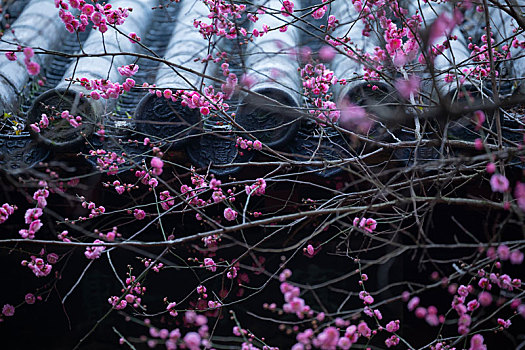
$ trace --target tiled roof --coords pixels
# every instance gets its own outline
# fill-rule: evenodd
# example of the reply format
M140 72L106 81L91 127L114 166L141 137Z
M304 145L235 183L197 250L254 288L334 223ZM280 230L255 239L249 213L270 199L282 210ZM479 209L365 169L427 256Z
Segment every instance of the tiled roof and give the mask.
M24 31L45 30L45 39L29 34L23 44L62 52L57 55L36 55L42 64L45 79L42 87L28 81L24 65L1 58L0 75L4 80L0 87L5 90L2 99L4 110L16 113L19 92L24 96L20 109L34 122L46 110L41 103L63 109L75 108L93 119L86 122L81 135L77 129L60 135L54 130L37 136L45 143L40 151L19 141L21 151L5 151L3 162L14 156L9 167L15 167L29 149L35 154L22 160L29 163L48 155L47 148L75 153L102 146L98 137L85 137L95 131L95 124L104 120L106 131L126 144L129 137L141 140L146 136L162 143L164 148L184 150L193 164L206 168L210 163L242 163L252 159L253 153L237 154L236 136L247 136L243 132L217 120L202 123L199 114L150 94L144 89L136 88L122 95L118 100L79 102L73 93L69 95L69 107L61 97L64 91L83 91L81 87L64 79L73 76L118 81L117 66L136 62L140 68L134 78L138 83L149 82L163 88L188 88L182 77L197 85L202 78L188 73L175 74L172 69L156 60L126 56L84 57L77 60L69 56L83 50L88 53L100 53L104 44L109 52L123 51L146 55L152 54L196 71L202 70L203 64L192 59L204 56L208 44L193 27L190 19L206 15L205 9L198 9L200 2L187 1L151 11L158 2L151 0L113 1L114 6L123 5L134 7L134 12L124 25L123 32L138 32L142 38L142 47L111 35L101 36L98 32L70 34L65 31L51 0L15 1L6 7L12 18L20 17L11 24L18 36L24 38ZM230 54L230 70L240 76L245 71L260 78L252 90L277 100L281 105L261 107L269 104L249 94L237 93L228 102L237 115L234 121L268 146L291 153L298 162L306 160L341 160L342 164L360 149L350 150L355 141L350 141L334 128L326 128L326 133L319 133L319 127L304 117L303 109L312 108L305 105L299 73L299 61L288 54L289 50L306 44L314 48L314 56L321 46L322 33L317 29L322 21L310 19L304 26L290 27L284 34L274 30L254 44L238 46L238 40L218 40L217 45ZM387 81L374 82L380 89L374 93L367 82L356 80L343 87L334 88L334 98L338 103L349 96L353 103L363 105L384 123L371 131L371 137L381 141L390 142L415 140L412 126L395 127L392 134L385 129L408 115L401 105L405 103ZM378 44L380 37L363 39L359 35L364 28L359 20L353 26L341 25L333 36L343 36L348 32L357 46L364 48ZM340 77L351 78L362 67L345 55L338 54L328 66ZM466 118L448 125L448 137L470 141L480 136ZM507 138L517 140L521 137L520 123L508 113L503 115ZM439 158L438 144L419 148L418 157ZM393 156L406 162L413 157L411 148L394 151ZM463 34L457 29L458 40L454 52L467 54ZM324 170L321 164L310 167L322 176L333 176L340 169ZM212 168L212 172L223 175L239 171L240 167ZM137 156L136 161L140 161L143 150L132 144L127 151ZM342 7L333 10L344 23L349 12ZM455 91L453 86L440 83L437 87L445 94ZM275 16L264 20L273 27L278 27L282 21ZM450 61L436 61L436 66L444 70L450 69ZM488 93L483 99L490 98L491 91L472 85L472 91ZM440 137L439 131L431 130L423 136ZM43 21L49 21L46 26L37 27ZM28 26L29 20L35 24L35 29ZM425 14L435 20L436 14ZM123 147L113 142L116 150ZM205 74L216 74L208 69ZM13 47L5 43L2 48Z

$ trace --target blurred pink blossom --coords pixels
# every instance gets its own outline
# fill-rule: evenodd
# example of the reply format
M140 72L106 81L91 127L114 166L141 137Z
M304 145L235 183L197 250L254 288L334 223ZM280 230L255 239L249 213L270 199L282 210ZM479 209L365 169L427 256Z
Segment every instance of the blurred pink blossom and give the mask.
M345 129L361 133L368 133L373 124L373 120L368 117L364 108L353 104L344 103L341 108L341 112L340 116L339 123Z
M503 175L499 174L495 174L491 177L490 181L491 187L493 192L499 192L503 193L507 191L509 188L509 182L507 178Z
M325 45L320 49L319 54L319 58L323 61L327 62L331 62L334 58L336 54L336 50L331 46L327 45Z
M402 79L398 80L395 82L395 86L401 96L406 99L409 99L411 94L415 95L414 96L418 93L420 85L420 79L417 75L413 75L408 78L408 80Z

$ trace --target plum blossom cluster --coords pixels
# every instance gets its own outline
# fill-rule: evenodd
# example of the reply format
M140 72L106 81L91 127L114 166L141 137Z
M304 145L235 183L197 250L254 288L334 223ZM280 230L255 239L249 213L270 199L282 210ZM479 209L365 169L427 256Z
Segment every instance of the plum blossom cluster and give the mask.
M522 283L520 279L516 278L512 278L508 275L495 272L488 272L483 269L479 269L476 275L477 283L472 283L465 285L449 284L446 278L443 279L444 286L448 285L448 292L454 296L450 307L457 315L457 330L460 335L465 335L469 333L472 322L475 317L474 313L481 307L488 307L494 301L491 292L494 286L498 287L503 291L508 291L501 294L508 296L515 288L519 288ZM404 292L402 296L404 301L408 301L407 306L409 311L414 311L416 317L423 319L431 326L438 326L445 322L445 316L441 315L437 316L437 308L433 306L426 308L420 306L420 298L415 296L410 299L410 292ZM514 263L523 263L523 254L517 250L512 251L506 246L502 245L496 249L492 248L487 251L487 256L492 259L509 260L511 255L514 254ZM521 299L513 299L510 305L511 309L517 309L517 313L525 317L525 306L521 305ZM472 340L470 349L482 349L483 337L479 337ZM497 318L497 322L501 327L501 329L508 328L512 325L510 319ZM493 266L497 269L501 268L500 262L496 261ZM481 290L476 293L476 286ZM468 301L469 296L475 297ZM498 301L498 306L501 302L502 301ZM437 278L437 272L435 278Z
M488 173L492 175L490 179L490 185L493 192L504 193L511 191L510 183L508 179L505 175L501 174L494 173L496 169L494 163L488 163L486 169ZM525 212L525 184L519 181L515 183L514 193L514 197L518 206L521 210Z
M71 33L78 32L84 32L90 25L95 29L99 30L102 34L108 31L108 25L122 25L127 17L128 17L131 10L130 8L122 8L114 9L111 4L90 4L83 0L55 0L55 5L59 10L59 16L63 22L67 31ZM77 10L78 14L75 16L71 10Z
M149 92L160 98L163 97L173 102L177 102L179 98L181 99L180 103L183 107L187 107L191 109L199 109L202 116L208 116L213 111L226 111L229 109L229 105L224 102L224 96L223 92L216 92L213 86L208 86L203 89L203 95L196 91L178 90L174 92L170 89L166 89L162 91L158 89L155 89L155 85L150 85L144 82L143 87L149 87Z
M408 10L400 6L398 1L390 1L386 3L382 1L372 2L364 2L360 0L351 0L356 12L360 14L360 19L364 24L362 35L368 37L371 31L378 23L381 29L385 43L385 47L375 46L372 52L362 52L349 37L332 38L328 34L325 39L334 47L340 46L350 58L364 62L363 67L364 72L363 79L370 82L380 80L380 74L385 65L403 70L404 65L414 60L419 52L419 43L421 39L418 35L423 18L418 14L408 17ZM336 28L338 20L334 18L329 22L329 28ZM404 21L395 21L387 16L392 15ZM341 84L346 84L346 80L339 76ZM376 85L372 85L372 89L377 89Z
M90 210L90 214L88 216L89 220L100 215L104 214L106 210L104 206L99 206L97 207L95 203L86 201L84 197L79 197L82 201L82 207ZM79 220L86 220L86 218L84 217L79 217Z
M16 206L8 204L9 203L4 203L0 208L0 224L4 223L9 217L11 215L12 215L17 208Z
M512 291L516 288L518 288L522 285L521 279L517 278L512 278L507 274L493 273L487 274L484 270L480 270L477 274L481 277L478 283L478 286L487 290L490 291L494 285L498 286L500 289L505 290Z
M158 345L163 344L167 350L183 349L193 350L197 350L205 348L210 348L211 345L207 338L209 338L207 319L205 316L196 314L192 311L187 311L184 318L185 327L198 327L193 331L189 331L183 337L180 328L176 328L170 331L166 328L160 329L152 326L149 319L145 319L145 325L149 327L149 337L144 336L139 339L143 339L150 348L154 348ZM121 337L120 344L124 344L126 339L122 338Z
M236 90L236 87L238 83L238 79L235 73L229 73L226 77L226 82L225 84L221 84L221 90L224 94L224 98L227 99L231 99ZM227 64L228 63L223 63L223 65Z
M242 150L249 150L249 151L253 149L258 151L262 150L262 145L261 141L258 140L252 141L241 137L237 137L236 142L236 147L240 148Z
M89 97L95 100L99 100L100 98L107 99L116 99L125 92L129 92L136 84L134 79L128 78L121 84L117 82L112 82L108 80L102 79L92 79L90 80L86 78L75 78L74 83L78 83L89 91ZM130 68L123 70L121 66L119 70L121 74L127 74L131 72ZM134 65L137 70L139 65Z
M43 277L48 276L52 269L52 264L46 262L43 258L34 256L31 256L31 261L23 260L21 263L22 266L26 266L33 272L36 277Z
M68 110L65 110L60 113L57 113L57 116L53 116L49 117L45 114L42 114L39 122L30 124L30 128L36 133L40 133L42 129L48 128L50 121L54 121L55 119L59 117L67 121L73 128L77 128L82 125L82 116L77 116L71 115Z
M353 221L353 225L354 227L358 227L366 231L371 233L376 229L377 225L377 221L371 218L363 218L355 217Z
M186 202L190 205L200 208L202 208L214 203L218 203L226 201L233 202L236 200L232 189L223 190L221 187L221 181L213 177L208 182L205 177L198 174L192 169L193 174L191 178L193 187L185 184L180 186L180 192L185 198ZM175 204L174 198L167 189L160 193L161 205L164 210L167 210ZM224 218L229 221L234 221L238 213L230 207L224 208ZM202 198L209 188L211 191L211 198L206 200ZM200 213L196 213L197 220L202 220L202 217ZM142 176L147 176L147 174L144 175L141 171Z
M35 76L39 74L40 72L40 65L36 62L31 60L34 56L34 50L30 47L25 47L23 50L19 46L18 50L22 50L23 52L24 56L24 63L26 67L27 71L31 76ZM16 53L12 51L5 53L6 58L11 61L16 61L17 59Z
M361 291L359 294L359 298L362 300L365 305L369 305L374 303L374 299L369 293L365 291Z
M136 64L130 64L128 65L122 66L117 68L118 71L122 76L127 77L131 77L137 73L139 69L139 66Z
M212 272L215 272L217 269L217 265L213 259L211 258L205 258L204 261L203 265L200 266L203 266L208 270Z
M361 279L358 284L363 288L359 293L359 297L363 302L365 306L363 311L366 316L373 318L375 317L378 320L382 320L383 318L382 314L379 309L372 309L369 305L373 304L375 300L371 294L367 291L366 291L364 282L368 281L368 275L363 273L361 275ZM399 320L388 323L386 328L389 332L393 333L399 329ZM360 270L356 270L356 272L360 272Z
M69 232L66 230L63 231L57 235L57 238L62 241L65 242L71 242L71 240L72 239L68 238Z
M44 209L47 205L47 197L48 199L50 193L47 187L47 183L44 181L40 181L38 185L42 187L41 188L34 192L32 199L36 201L37 207Z
M383 38L386 40L385 51L377 46L373 55L371 55L371 60L378 63L383 62L392 61L396 67L400 67L411 61L416 57L419 50L419 39L414 34L420 32L419 27L422 22L422 18L418 15L408 17L406 22L399 28L394 21L386 17L384 9L380 9L379 25L384 29ZM398 5L400 4L396 1L391 4L392 8L396 9L395 13L406 16L409 12ZM371 6L380 6L380 3L371 3ZM370 76L375 77L376 73L369 71ZM363 20L367 20L371 18L367 16ZM378 66L379 70L383 68Z
M164 163L161 159L157 157L153 157L150 164L151 164L152 171L153 175L159 176L162 174L163 170Z
M438 315L438 309L432 305L427 308L420 306L420 297L415 296L409 300L410 296L408 292L404 292L402 296L404 301L408 300L407 307L409 311L414 311L415 316L420 319L424 319L430 326L437 326L441 324L445 321L445 317L442 315Z
M147 268L151 266L151 268L153 271L158 273L164 266L164 264L160 262L158 263L154 263L153 264L152 259L147 258L149 259L141 259L141 260L145 267L147 267Z
M218 244L221 240L221 239L220 235L212 235L202 238L204 245L208 250L213 251L217 250Z
M161 201L161 205L162 209L167 210L175 204L174 197L166 190L167 191L162 191L159 196L159 197Z
M320 5L318 8L313 11L312 16L314 19L318 19L318 20L323 18L327 10L327 6L325 5ZM327 0L322 0L322 2L323 4L327 2Z
M25 214L25 223L30 225L28 229L21 229L19 232L22 238L29 239L34 239L36 232L41 228L43 224L39 218L43 213L42 209L37 207L37 208L28 209Z
M261 196L265 194L266 186L266 181L262 178L258 178L254 184L245 186L245 191L247 195Z
M340 112L337 108L336 104L331 100L331 96L328 92L329 88L338 81L331 70L327 69L324 64L318 64L315 66L308 64L300 70L303 83L302 83L305 96L309 97L311 103L316 109L309 110L309 113L316 118L320 119L322 123L326 122L335 123L339 120Z
M293 12L294 6L296 5L292 2L294 1L287 0L283 0L283 5L281 9L281 14L285 17L289 17Z
M213 309L217 309L222 307L222 303L219 301L209 300L208 303L208 308Z
M142 286L140 282L129 271L125 283L126 286L121 291L124 297L112 296L108 298L108 302L117 310L121 310L125 308L129 305L135 307L133 308L146 307L141 304L142 300L142 297L146 291L146 287Z
M388 348L398 345L400 340L396 333L400 328L400 320L393 320L389 322L384 326L379 326L377 330L372 330L364 320L359 321L358 325L353 325L347 320L337 317L334 321L332 325L318 327L316 331L309 327L300 333L297 326L292 329L297 333L296 339L297 343L291 348L294 350L303 350L315 348L324 349L349 349L363 337L369 339L380 331L387 331L387 337L385 343ZM282 306L285 313L295 313L298 318L302 319L306 316L311 317L315 316L316 322L323 322L326 316L324 312L315 312L305 303L304 299L300 298L300 289L291 285L285 281L293 274L289 269L285 269L279 276L281 291L284 295L286 303ZM375 317L378 323L383 318L379 310L372 310L366 305L364 311L369 317ZM359 294L365 305L373 304L373 299L369 293L364 290ZM276 304L264 304L265 308L274 311L277 309ZM364 286L363 284L368 278L364 273L361 277L360 285ZM237 335L242 332L238 329L233 332Z
M176 307L177 303L175 302L169 302L166 308L170 315L174 317L178 316L178 313Z
M312 317L314 316L314 312L309 305L306 305L305 300L299 297L301 290L297 287L292 285L286 281L292 274L289 269L286 269L280 274L279 279L281 282L280 286L280 290L284 297L285 303L283 306L283 311L286 313L294 313L299 319L303 319L305 316Z
M213 191L212 195L212 199L214 203L218 203L227 199L227 197L224 193L221 187L222 183L221 181L215 178L212 178L209 183L209 188ZM228 192L229 195L231 195L231 192Z
M103 184L104 187L110 187L112 186L119 195L121 195L126 191L131 191L135 186L134 184L130 184L122 183L118 180L114 180L112 183L108 182Z
M480 38L483 43L480 47L472 42L468 44L468 49L471 50L471 60L477 64L461 69L466 78L467 77L471 77L473 79L478 80L489 77L491 72L490 61L490 57L488 43L488 36L485 34ZM492 37L492 33L490 33L491 38L490 38L492 49L492 56L494 61L510 58L510 51L507 56L503 53L508 50L508 45L502 45L502 51L498 50L497 49L495 41ZM499 74L498 70L495 70L494 73L497 77Z
M203 89L204 95L205 96L201 96L198 92L194 91L182 91L181 99L182 97L181 105L189 108L194 109L198 108L200 112L204 117L210 114L211 110L223 111L227 111L229 109L229 105L222 100L224 100L224 96L222 92L215 93L213 86L211 85Z
M152 172L158 173L162 173L162 167L152 166L150 170L145 169L141 170L135 170L135 177L137 177L143 185L149 186L151 190L152 189L157 187L159 183L157 178L153 176L155 174ZM172 206L174 205L173 197L169 193L169 191L164 191L160 193L160 197L162 201L161 205L164 210L168 210ZM160 165L162 161L160 158L156 158L161 162L157 162L156 160L152 160L153 165Z
M486 253L487 257L493 260L499 259L502 261L510 261L511 264L518 265L522 264L524 260L524 254L518 249L511 250L507 245L501 243L497 248L491 247L488 248Z
M75 128L80 127L78 126L82 125L82 117L80 116L72 116L68 110L64 110L60 115L61 118L68 121L71 126Z
M42 114L41 117L40 121L38 123L34 123L30 124L30 128L35 132L38 133L42 130L40 129L46 129L49 125L49 119L46 114Z
M477 299L472 300L465 305L466 299L470 293L472 293L474 289L472 285L464 286L466 285L461 285L457 290L457 295L455 295L453 300L452 307L458 314L458 334L467 334L470 330L469 328L471 324L472 320L471 314L467 312L472 312L478 308L480 303ZM507 325L505 321L506 328L511 325L509 320ZM487 286L491 284L487 284Z
M40 72L40 66L38 63L31 60L34 56L34 52L32 48L28 47L27 47L23 49L24 57L24 63L29 74L33 76L37 76Z
M361 337L368 338L377 333L377 331L372 331L365 321L362 321L356 325L350 325L349 321L345 321L341 319L337 319L335 323L337 327L331 326L325 328L314 337L315 334L313 330L309 328L302 332L298 333L296 338L298 342L291 348L294 350L300 350L311 349L313 346L320 349L333 349L337 348L347 350L351 348L353 344L357 343ZM400 339L395 335L392 335L384 342L389 348L398 344ZM386 326L392 330L396 327L391 325L393 321ZM341 328L343 331L343 335L341 335Z
M226 275L227 278L232 280L236 278L238 275L239 267L237 262L235 265L230 267L227 272Z
M116 238L119 238L123 236L121 234L117 232L117 228L116 225L113 229L105 234L101 232L98 231L100 230L95 230L95 234L99 233L98 234L100 238L106 241L111 242L115 241Z
M84 254L87 259L94 260L100 258L102 252L107 248L103 245L103 241L97 239L92 243L95 245L86 248Z
M211 23L206 23L200 20L194 20L193 24L195 28L197 28L204 39L210 39L213 35L225 37L229 39L233 39L237 38L239 32L242 36L246 36L247 32L245 28L239 28L233 19L240 19L246 10L246 5L232 3L222 0L202 0L209 9L210 12L208 18L212 19ZM250 19L252 20L257 17L252 16Z
M127 162L123 155L119 155L112 151L107 151L103 149L97 149L95 150L90 150L89 155L96 158L97 168L101 171L107 171L107 175L113 175L117 174L119 170L119 166Z
M382 71L384 63L390 64L393 62L395 66L400 67L415 58L419 48L418 41L414 34L418 32L417 28L421 20L418 16L406 18L408 11L399 6L398 1L393 1L386 3L381 1L375 2L363 2L359 0L353 0L352 3L357 13L360 13L360 19L364 24L362 35L366 37L370 35L370 31L374 28L376 22L380 24L386 44L384 48L380 47L375 47L373 52L363 52L353 45L352 38L345 37L333 38L327 35L325 39L334 47L342 46L342 48L350 58L368 63L363 66L364 72L363 79L367 81L380 80L379 72ZM396 22L387 17L387 13L391 13L397 17L404 16L406 19L401 28L398 28ZM337 24L338 20L332 18L330 27L335 28ZM345 80L341 78L341 83L346 84ZM375 85L371 88L378 88ZM386 10L387 5L390 9Z
M43 224L40 219L43 213L42 209L47 206L47 198L49 195L49 190L45 187L47 187L47 182L43 181L39 184L43 187L34 192L33 197L37 204L36 208L31 208L27 209L25 215L24 214L25 223L30 226L26 229L20 229L19 233L23 239L34 239L36 231L39 231Z

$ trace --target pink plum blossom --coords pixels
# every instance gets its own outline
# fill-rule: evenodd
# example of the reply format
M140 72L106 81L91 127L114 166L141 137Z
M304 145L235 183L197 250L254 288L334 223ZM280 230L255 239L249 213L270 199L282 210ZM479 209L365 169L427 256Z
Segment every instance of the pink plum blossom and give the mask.
M415 309L419 304L420 300L420 298L416 296L411 299L410 300L407 305L408 310L411 311Z
M507 191L509 188L509 182L507 178L503 175L499 174L493 174L490 180L490 184L493 192L499 192L503 193Z
M189 350L197 350L201 349L200 344L201 346L201 337L198 333L194 332L188 332L184 337L183 339L186 346Z
M482 335L480 334L476 334L471 337L470 345L469 350L487 350L486 344L485 346L484 343L484 339Z
M482 128L482 126L486 119L484 111L478 110L473 113L473 118L476 123L476 125L475 130L478 131Z
M336 53L336 51L333 47L328 45L325 45L320 49L319 54L319 58L323 61L327 62L331 62L335 57Z
M29 62L26 65L27 70L30 75L35 76L39 74L40 72L40 65L37 63L33 61Z
M430 28L429 36L428 41L429 46L433 45L435 41L445 35L450 33L459 22L459 19L456 15L455 18L451 18L446 12L442 12L439 16L433 23Z
M229 208L224 209L224 218L229 221L232 221L236 219L238 213L234 210L228 207Z
M372 126L373 122L367 115L365 110L361 107L356 105L350 104L344 104L341 109L341 113L339 123L345 129L361 133L367 133Z
M339 339L339 331L334 327L326 327L313 341L313 345L321 349L335 349L338 343Z
M397 321L390 321L386 326L386 330L391 333L393 333L399 330L399 320L395 320Z
M205 258L204 261L204 266L205 266L207 270L214 272L216 271L217 267L217 266L213 259L211 258Z
M135 64L129 64L131 65L127 65L120 67L117 68L118 72L123 76L128 77L130 77L134 75L138 72L139 66Z
M415 75L411 75L407 80L403 79L400 79L395 82L395 86L399 94L404 98L408 100L409 99L411 95L416 96L419 91L420 85L420 78Z
M17 57L15 53L13 52L6 52L5 55L8 60L12 61L16 61L17 59Z
M138 220L142 220L144 219L146 215L144 210L140 209L134 209L134 217Z
M141 38L134 32L130 32L128 35L130 39L130 42L134 43L142 41L141 40Z
M15 311L15 307L9 304L5 304L3 307L2 312L3 315L9 317L14 315Z
M515 187L514 194L515 197L517 201L517 203L521 210L525 212L525 183L519 182L517 182Z
M24 297L26 303L30 305L35 303L36 302L36 298L34 294L30 293L29 293L25 295L25 299Z
M87 247L84 253L87 259L94 260L99 258L106 247L102 245L98 245L100 246ZM94 244L103 243L101 240L97 239L93 242Z
M524 259L524 255L521 251L517 250L513 250L510 254L509 258L511 263L511 264L518 265L522 264L522 263Z

